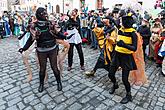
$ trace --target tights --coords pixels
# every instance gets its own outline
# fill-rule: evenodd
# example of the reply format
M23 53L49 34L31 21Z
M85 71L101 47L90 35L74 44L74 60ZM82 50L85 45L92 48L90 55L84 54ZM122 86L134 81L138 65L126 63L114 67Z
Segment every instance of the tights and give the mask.
M61 81L60 77L60 73L57 66L57 54L58 50L56 47L56 49L46 52L38 52L37 50L38 57L40 68L39 76L40 78L40 83L44 84L42 83L44 83L45 74L46 72L47 58L49 58L51 67L53 71L55 78L56 76L57 83L60 83Z
M68 54L68 61L69 67L71 67L73 62L73 54L74 46L75 46L78 52L80 60L80 65L83 66L84 64L84 58L82 48L81 43L78 44L70 43L70 46Z
M123 82L127 93L132 91L131 90L130 84L128 80L130 70L127 70L123 69L122 72L122 80ZM118 68L119 67L110 67L109 74L108 75L111 80L113 83L114 85L116 82L115 74Z
M98 59L95 66L93 70L95 72L98 70L96 69L103 68L108 71L109 71L109 66L110 62L108 65L105 65L105 63L103 59L99 58Z

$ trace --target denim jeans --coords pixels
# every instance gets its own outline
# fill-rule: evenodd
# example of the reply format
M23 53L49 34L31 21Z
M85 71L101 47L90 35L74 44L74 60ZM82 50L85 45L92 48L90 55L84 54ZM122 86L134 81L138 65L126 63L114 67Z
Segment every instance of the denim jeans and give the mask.
M98 45L96 37L96 35L91 29L91 45L93 48L97 48Z
M81 33L82 37L83 38L87 38L87 27L82 27L81 31L82 35Z

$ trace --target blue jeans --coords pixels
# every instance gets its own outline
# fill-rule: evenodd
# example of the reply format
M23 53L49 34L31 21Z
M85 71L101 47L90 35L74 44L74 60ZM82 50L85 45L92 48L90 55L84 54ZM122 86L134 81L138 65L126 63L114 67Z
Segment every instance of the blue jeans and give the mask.
M91 29L91 45L93 48L97 48L98 45L96 37L96 35Z
M83 38L87 38L87 27L82 27L81 31L82 35L81 33L82 37Z

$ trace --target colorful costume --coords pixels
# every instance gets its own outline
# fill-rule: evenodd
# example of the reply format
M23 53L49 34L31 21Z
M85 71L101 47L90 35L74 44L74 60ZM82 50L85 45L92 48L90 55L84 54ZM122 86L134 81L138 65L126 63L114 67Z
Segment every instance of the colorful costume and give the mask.
M94 76L94 75L97 70L97 69L102 68L103 68L108 71L109 71L109 69L113 53L114 47L116 41L117 35L117 29L114 27L108 27L108 28L106 27L105 29L101 27L96 27L92 30L95 32L99 46L100 50L100 55L97 61L93 70L89 72L84 73L88 76Z
M121 67L122 69L122 80L124 84L126 91L127 92L126 97L123 98L120 103L125 104L132 100L131 91L131 89L130 84L128 80L129 74L131 70L136 70L137 68L135 61L132 54L137 50L137 39L136 30L132 28L133 22L134 22L132 17L130 16L125 16L123 17L122 18L122 23L123 27L118 31L117 44L115 47L115 50L114 55L111 62L110 67L109 73L108 75L111 80L113 84L113 85L110 91L110 94L113 94L118 87L119 87L116 81L115 74L118 68Z

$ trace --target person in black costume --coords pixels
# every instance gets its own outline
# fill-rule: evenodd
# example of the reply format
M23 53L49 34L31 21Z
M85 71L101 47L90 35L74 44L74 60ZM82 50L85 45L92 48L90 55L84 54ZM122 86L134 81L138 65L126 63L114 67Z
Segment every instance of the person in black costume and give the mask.
M39 74L40 84L38 90L40 92L42 92L44 88L44 81L46 70L47 58L49 58L51 67L53 71L55 78L56 76L57 86L57 90L60 91L62 90L62 85L61 80L60 73L57 66L57 62L58 46L56 42L56 39L64 39L67 37L62 34L62 33L57 31L55 28L55 27L48 19L48 15L45 9L43 8L38 8L36 12L36 15L37 21L31 25L30 30L31 35L27 41L24 47L19 49L19 52L22 53L22 52L27 50L32 44L34 41L35 39L37 43L37 52L40 68Z
M132 28L134 21L132 17L133 16L123 16L122 19L122 26L124 26L120 28L118 32L118 36L116 42L117 40L117 45L115 46L115 50L110 67L109 73L108 75L111 80L113 84L112 88L111 88L109 93L112 94L115 92L115 89L119 88L119 87L116 81L115 74L118 68L121 67L122 69L122 80L124 84L126 91L127 92L126 97L123 98L120 103L125 104L129 102L130 101L132 101L131 90L130 84L128 80L129 74L131 70L136 70L137 68L135 61L132 54L134 52L137 50L137 39L136 30Z
M143 47L143 48L144 60L146 55L145 53L146 47L149 43L149 42L151 35L151 31L149 25L149 20L148 20L144 18L142 22L142 24L139 28L138 31L142 37L143 41L143 45L142 43Z

